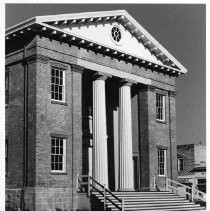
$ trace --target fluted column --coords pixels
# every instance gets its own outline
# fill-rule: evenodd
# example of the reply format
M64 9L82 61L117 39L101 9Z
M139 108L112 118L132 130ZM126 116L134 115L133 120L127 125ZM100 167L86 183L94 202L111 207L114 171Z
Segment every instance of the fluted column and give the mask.
M119 145L119 191L133 191L134 189L134 182L133 169L132 148L132 132L131 111L131 87L132 83L127 81L123 81L120 87L119 94L119 103L120 115L119 113L120 118Z
M93 178L99 182L104 185L105 184L108 188L108 167L107 148L107 139L106 118L106 112L105 91L105 81L107 78L107 76L97 74L95 75L95 79L93 82Z

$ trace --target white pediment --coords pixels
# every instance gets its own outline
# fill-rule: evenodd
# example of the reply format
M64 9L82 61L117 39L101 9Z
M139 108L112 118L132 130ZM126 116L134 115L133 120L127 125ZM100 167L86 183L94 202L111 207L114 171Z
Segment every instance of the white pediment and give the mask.
M162 62L155 57L143 44L136 39L136 37L131 34L129 30L128 30L122 25L118 22L114 21L113 22L109 22L97 24L96 23L92 24L75 24L70 26L66 25L61 25L55 26L67 32L69 32L77 36L79 36L96 42L114 49L139 57L143 58L149 61L154 62L158 64L162 64ZM116 26L120 29L121 37L120 41L118 42L114 41L112 37L111 31L114 26Z
M128 13L124 10L116 10L112 11L104 11L96 12L78 13L43 16L38 16L23 22L6 30L6 39L13 39L18 34L22 34L26 31L34 30L41 33L45 31L47 33L64 41L80 45L84 45L88 48L97 50L101 49L100 52L105 51L106 55L111 55L113 54L120 59L142 65L142 64L151 66L159 71L168 71L174 74L182 74L187 72L187 69L180 63L156 40ZM113 41L110 31L115 24L120 30L121 34L121 38L120 42Z

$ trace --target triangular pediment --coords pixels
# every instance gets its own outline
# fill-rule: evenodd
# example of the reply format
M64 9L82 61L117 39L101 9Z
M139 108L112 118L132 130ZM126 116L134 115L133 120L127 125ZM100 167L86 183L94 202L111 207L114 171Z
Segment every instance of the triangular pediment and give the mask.
M145 30L131 15L124 10L117 10L113 11L92 12L82 13L67 14L44 16L38 16L28 20L6 30L6 40L16 36L17 33L22 33L26 30L33 28L33 30L44 31L52 35L57 36L57 38L62 39L66 42L72 42L78 45L86 46L86 48L91 48L111 56L113 55L126 61L140 65L146 65L162 71L171 72L174 74L182 74L187 72L186 68L179 63L168 51ZM113 37L113 33L118 34L118 38ZM113 28L116 28L115 32L112 32Z
M163 64L155 55L150 52L142 42L138 41L136 37L126 28L123 25L116 21L107 21L103 23L94 23L74 24L70 26L68 25L61 25L55 26L67 32L72 33L76 36L80 36L89 40L92 40L102 45L104 45L110 48L114 48L115 49L135 56L140 57L149 61L154 62L158 64Z

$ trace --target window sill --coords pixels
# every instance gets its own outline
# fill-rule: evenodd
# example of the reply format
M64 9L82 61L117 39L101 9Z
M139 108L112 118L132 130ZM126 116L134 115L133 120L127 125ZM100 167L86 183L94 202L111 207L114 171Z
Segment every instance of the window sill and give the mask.
M156 119L156 122L164 124L166 124L166 121L164 120L160 120Z
M65 102L53 100L51 100L52 105L53 104L57 104L67 106L67 103Z
M158 175L158 177L165 178L167 176L165 175Z
M68 175L68 173L66 172L51 172L51 175Z

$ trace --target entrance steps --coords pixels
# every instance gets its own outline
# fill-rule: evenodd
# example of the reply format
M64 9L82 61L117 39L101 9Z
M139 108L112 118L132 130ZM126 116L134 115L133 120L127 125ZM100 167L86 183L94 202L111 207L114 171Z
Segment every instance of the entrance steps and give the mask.
M184 198L169 192L159 192L153 191L149 192L111 192L120 199L124 198L124 211L178 211L187 211L194 210L199 211L206 210L206 208L194 203L189 201ZM106 204L107 210L115 211L119 210L108 200L106 200ZM97 192L92 192L92 195L98 199L101 203L104 203L104 197ZM119 201L118 201L112 196L107 192L106 197L110 199L120 207L121 207L121 205Z

